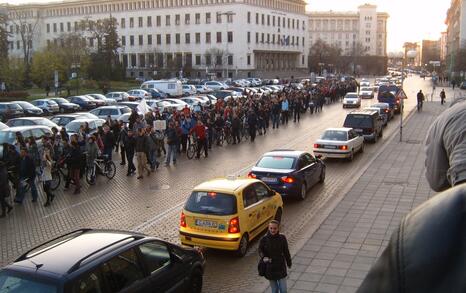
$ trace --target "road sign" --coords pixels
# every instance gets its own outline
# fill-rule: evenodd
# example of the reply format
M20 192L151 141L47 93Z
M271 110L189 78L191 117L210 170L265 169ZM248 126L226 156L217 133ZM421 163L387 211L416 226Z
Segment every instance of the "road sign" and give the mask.
M397 92L396 97L398 99L406 99L408 98L403 89L401 89Z

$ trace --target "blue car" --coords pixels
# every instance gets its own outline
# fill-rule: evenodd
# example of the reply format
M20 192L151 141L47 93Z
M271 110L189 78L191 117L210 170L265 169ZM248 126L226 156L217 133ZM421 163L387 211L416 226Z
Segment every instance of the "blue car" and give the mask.
M205 260L201 252L195 249L183 247L141 234L132 232L85 229L81 229L61 236L36 247L20 256L16 261L0 270L0 292L31 292L52 293L75 292L201 292Z
M148 89L144 89L151 94L153 100L154 99L161 99L168 98L168 95L165 93L159 91L155 89L150 89L150 88Z
M248 178L255 178L261 180L271 188L282 195L282 197L293 197L302 200L306 198L308 190L317 183L323 183L325 179L325 174L326 166L320 158L314 157L307 152L291 150L276 150L264 154L248 174Z

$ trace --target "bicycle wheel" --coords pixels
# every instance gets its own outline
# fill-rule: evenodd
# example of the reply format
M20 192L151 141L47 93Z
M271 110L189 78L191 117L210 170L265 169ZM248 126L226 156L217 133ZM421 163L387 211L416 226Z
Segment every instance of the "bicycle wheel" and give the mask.
M86 168L86 182L90 185L94 185L96 181L96 175L95 177L94 167L88 168L90 167Z
M116 167L113 161L109 161L105 163L105 168L104 173L105 171L105 176L109 179L113 179L116 173Z
M196 151L195 147L193 143L191 143L188 148L186 154L187 152L187 158L191 160L192 159L193 159L196 152Z
M59 172L60 171L56 170L52 172L52 179L50 185L50 189L53 191L57 189L60 185L61 181L61 177Z

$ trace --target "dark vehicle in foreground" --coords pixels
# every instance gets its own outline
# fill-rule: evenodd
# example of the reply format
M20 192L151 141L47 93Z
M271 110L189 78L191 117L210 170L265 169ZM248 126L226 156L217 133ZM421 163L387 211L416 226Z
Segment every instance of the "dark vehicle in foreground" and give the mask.
M25 115L30 116L40 116L44 114L43 110L39 108L28 102L24 101L14 101L13 103L17 104L22 108Z
M80 107L78 104L72 103L67 100L63 98L57 97L59 98L52 98L50 99L58 104L60 113L71 112L79 111Z
M264 154L248 174L248 178L255 178L261 180L271 188L282 195L282 197L295 197L301 200L306 198L308 190L315 184L324 182L326 167L324 163L319 159L306 152L291 150L276 150Z
M382 85L379 87L377 101L383 103L387 103L389 104L391 109L393 109L394 113L399 114L400 112L401 106L400 102L401 103L400 99L396 97L397 94L399 90L399 87L395 85L391 85L387 86L386 85Z
M16 132L20 132L25 139L32 136L37 140L39 145L41 143L40 139L44 136L52 136L53 133L49 127L41 125L35 125L33 126L23 126L11 127L1 130L0 131L0 145L4 143L15 144L16 140Z
M22 255L11 264L0 270L0 292L39 292L43 293L82 292L201 292L205 260L202 254L198 250L179 246L156 238L133 232L85 229L81 229L58 237L28 251Z
M10 119L13 118L20 117L24 115L24 111L23 110L18 104L9 102L1 102L0 105L0 120L1 122L5 122Z
M347 114L343 127L352 128L367 141L377 142L379 138L383 137L383 118L379 116L379 111L375 110L368 110L363 110L353 111Z

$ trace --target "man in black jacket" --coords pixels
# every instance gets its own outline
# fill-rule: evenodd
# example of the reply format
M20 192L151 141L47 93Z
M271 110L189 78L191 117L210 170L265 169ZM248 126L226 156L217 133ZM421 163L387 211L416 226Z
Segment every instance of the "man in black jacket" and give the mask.
M133 175L136 170L133 160L135 152L136 139L135 139L133 131L130 129L127 130L127 135L123 141L124 148L126 153L126 158L128 163L127 176L129 176Z
M35 166L32 158L30 157L26 148L21 148L20 153L21 161L20 159L19 178L19 185L17 191L16 196L14 201L17 203L22 204L26 191L27 184L29 184L31 191L32 198L32 202L36 202L38 197L38 193L37 188L35 182L36 174L35 170Z
M234 114L233 115L232 124L231 126L232 128L233 144L240 143L240 137L241 121L237 115L236 113Z
M6 200L10 195L10 187L8 179L8 175L7 166L5 162L1 160L0 161L0 205L1 211L0 218L2 218L6 216L6 214L11 212L12 208L12 206L8 204Z
M115 138L109 126L105 125L103 128L104 133L102 137L102 141L104 145L104 147L103 154L107 156L109 160L112 160L112 154L115 143Z

